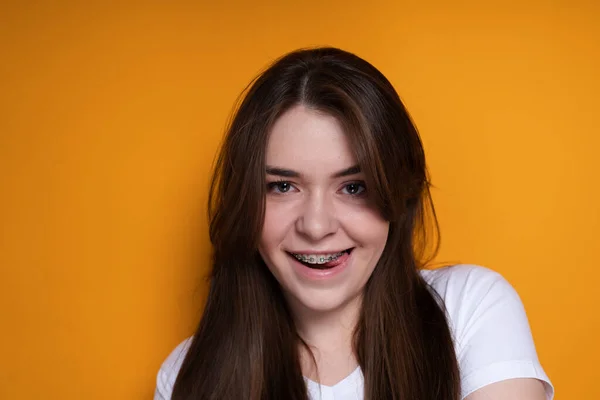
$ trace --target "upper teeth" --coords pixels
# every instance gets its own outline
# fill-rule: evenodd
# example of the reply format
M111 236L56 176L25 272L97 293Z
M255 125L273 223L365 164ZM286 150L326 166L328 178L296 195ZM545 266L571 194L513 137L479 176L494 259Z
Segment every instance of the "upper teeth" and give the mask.
M298 254L292 253L294 257L301 261L306 262L312 264L323 264L331 261L341 256L345 252L338 252L340 253L322 254Z

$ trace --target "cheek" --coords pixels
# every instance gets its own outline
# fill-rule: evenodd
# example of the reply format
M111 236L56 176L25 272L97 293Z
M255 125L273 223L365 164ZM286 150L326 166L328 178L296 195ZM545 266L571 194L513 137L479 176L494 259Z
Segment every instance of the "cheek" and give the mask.
M268 253L278 249L279 246L289 231L293 220L291 212L287 211L279 204L267 204L265 211L265 217L260 241L261 251Z
M365 207L347 214L344 225L348 234L356 241L363 246L383 250L387 241L389 229L389 222L381 217L377 210Z

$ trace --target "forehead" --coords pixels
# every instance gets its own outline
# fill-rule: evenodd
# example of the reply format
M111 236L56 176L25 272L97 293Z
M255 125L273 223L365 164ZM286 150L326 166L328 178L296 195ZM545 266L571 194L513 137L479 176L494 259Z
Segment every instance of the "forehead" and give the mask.
M345 132L337 119L330 115L298 105L288 110L276 120L269 135L266 152L266 164L270 166L283 167L314 174L327 173L354 165L356 161Z

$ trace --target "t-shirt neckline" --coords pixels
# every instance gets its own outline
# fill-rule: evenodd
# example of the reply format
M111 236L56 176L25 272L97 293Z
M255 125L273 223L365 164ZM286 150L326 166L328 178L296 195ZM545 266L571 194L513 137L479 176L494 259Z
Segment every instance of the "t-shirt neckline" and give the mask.
M332 389L333 389L347 385L353 378L361 372L361 370L360 366L357 366L356 369L340 381L333 385L329 386L318 383L306 377L303 378L310 384L310 385L323 388Z

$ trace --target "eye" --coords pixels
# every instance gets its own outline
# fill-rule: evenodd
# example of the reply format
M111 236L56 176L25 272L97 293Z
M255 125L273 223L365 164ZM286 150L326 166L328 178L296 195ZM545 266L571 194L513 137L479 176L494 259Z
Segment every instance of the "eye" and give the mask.
M276 182L271 182L267 184L267 187L269 192L280 193L286 193L291 190L293 186L290 182L284 181L274 181Z
M345 185L343 190L348 194L354 196L358 196L363 194L363 193L366 189L365 184L360 182L354 182L349 184Z

